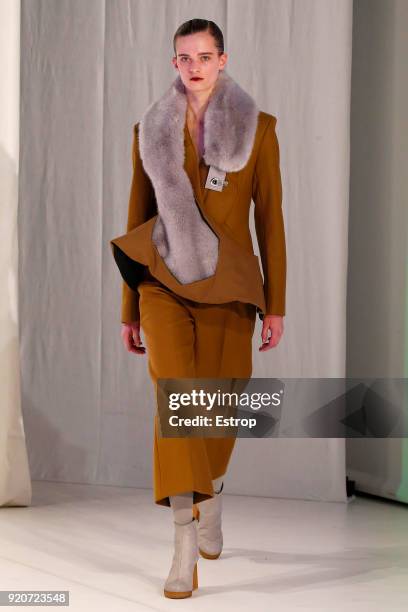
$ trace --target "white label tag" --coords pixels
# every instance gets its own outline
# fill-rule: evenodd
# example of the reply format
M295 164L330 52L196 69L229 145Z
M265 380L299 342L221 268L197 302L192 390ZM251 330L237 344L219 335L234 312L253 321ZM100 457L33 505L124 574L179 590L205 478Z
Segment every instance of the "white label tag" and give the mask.
M205 184L205 188L214 190L218 191L222 191L223 187L229 183L225 179L226 172L219 169L214 166L210 166Z

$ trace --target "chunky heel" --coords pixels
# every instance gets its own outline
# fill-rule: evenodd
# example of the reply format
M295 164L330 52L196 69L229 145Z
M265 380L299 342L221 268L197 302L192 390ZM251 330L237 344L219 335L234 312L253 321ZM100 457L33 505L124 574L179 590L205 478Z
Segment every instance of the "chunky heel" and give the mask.
M193 590L197 589L198 587L198 577L197 562L194 567L193 578Z
M193 504L193 517L198 521L199 521L200 513L199 509L197 504Z

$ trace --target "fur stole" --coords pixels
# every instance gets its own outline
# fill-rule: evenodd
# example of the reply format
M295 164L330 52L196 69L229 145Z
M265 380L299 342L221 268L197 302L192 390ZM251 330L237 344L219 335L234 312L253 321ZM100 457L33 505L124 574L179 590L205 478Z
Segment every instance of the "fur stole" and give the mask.
M203 217L197 204L190 180L184 169L184 130L186 118L187 102L184 85L179 74L167 91L147 108L139 124L139 149L144 168L151 180L155 193L158 210L158 216L152 232L152 240L168 268L181 284L186 284L212 276L215 272L218 259L219 238ZM204 162L226 172L240 171L246 164L251 154L256 132L259 111L255 102L223 68L219 74L204 115Z

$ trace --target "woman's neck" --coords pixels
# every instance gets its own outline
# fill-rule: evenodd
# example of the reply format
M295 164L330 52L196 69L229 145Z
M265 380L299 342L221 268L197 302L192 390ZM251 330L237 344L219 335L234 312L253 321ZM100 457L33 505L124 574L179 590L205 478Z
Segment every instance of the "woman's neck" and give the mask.
M214 88L214 85L209 91L197 92L187 92L187 125L195 147L199 162L204 154L204 116Z
M202 120L209 102L213 88L209 91L197 92L187 92L187 107L195 122L198 123Z
M206 107L202 107L199 114L195 113L191 106L187 105L187 126L196 150L199 161L204 154L203 129L204 129L203 122Z

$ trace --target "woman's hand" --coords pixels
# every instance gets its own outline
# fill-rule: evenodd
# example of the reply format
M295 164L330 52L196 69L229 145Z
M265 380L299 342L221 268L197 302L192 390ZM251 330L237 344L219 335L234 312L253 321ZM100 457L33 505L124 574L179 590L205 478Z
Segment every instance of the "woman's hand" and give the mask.
M143 347L140 335L140 321L136 321L128 323L122 323L121 335L126 349L130 352L138 354L144 354L146 351L145 347Z
M263 344L259 347L259 351L266 351L274 347L278 344L283 333L283 316L277 315L265 315L263 321L263 326L261 335ZM268 330L271 330L271 335L268 340Z

